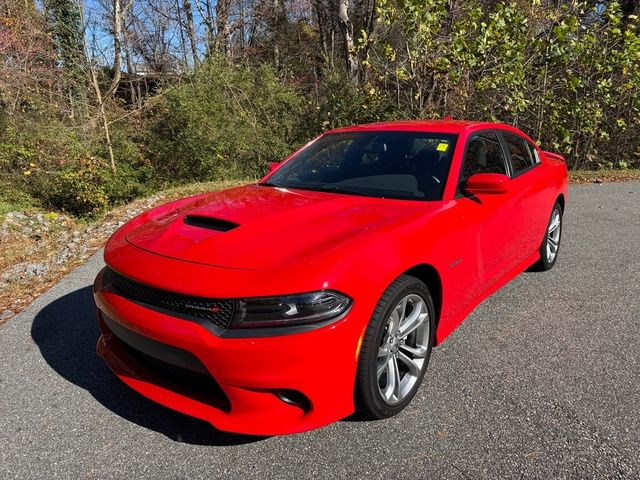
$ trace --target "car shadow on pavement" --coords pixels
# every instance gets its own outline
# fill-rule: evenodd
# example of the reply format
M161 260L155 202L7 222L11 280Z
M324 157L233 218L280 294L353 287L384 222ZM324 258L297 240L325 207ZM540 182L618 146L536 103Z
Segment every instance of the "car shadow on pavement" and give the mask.
M116 414L143 427L156 431L175 441L192 444L218 446L227 446L251 443L264 439L264 437L238 435L219 431L206 422L175 412L151 401L133 391L120 382L96 353L96 344L100 334L96 318L96 310L91 287L87 286L59 298L42 309L36 316L32 325L31 334L43 357L50 366L65 379L87 390L97 401Z

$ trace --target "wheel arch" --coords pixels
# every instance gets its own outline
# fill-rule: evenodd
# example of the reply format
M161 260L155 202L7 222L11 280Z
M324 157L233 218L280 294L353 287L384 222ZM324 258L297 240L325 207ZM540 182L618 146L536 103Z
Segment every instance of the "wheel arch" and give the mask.
M565 198L563 193L562 193L560 194L559 194L556 200L556 201L560 206L563 214L565 210Z
M435 319L435 326L437 331L442 309L442 300L443 296L442 287L442 280L439 273L435 267L429 264L424 263L413 266L404 272L402 274L414 277L426 284L432 296L436 318Z

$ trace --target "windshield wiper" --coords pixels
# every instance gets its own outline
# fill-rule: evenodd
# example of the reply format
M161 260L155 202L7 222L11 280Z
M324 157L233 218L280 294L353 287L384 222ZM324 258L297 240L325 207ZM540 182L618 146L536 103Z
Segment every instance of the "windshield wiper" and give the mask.
M305 189L325 192L346 194L347 195L355 195L375 197L381 196L376 192L369 189L356 187L339 185L333 184L325 184L327 185L309 186L305 185L304 187L299 187Z
M404 199L406 200L415 199L415 197L396 191L376 188L372 188L348 185L334 184L308 184L276 185L269 182L264 182L259 185L273 186L282 188L315 191L361 196L377 198Z
M416 195L414 194L379 188L375 188L363 186L332 184L317 186L309 189L335 193L340 193L350 195L357 195L369 197L394 199L409 200L416 199Z

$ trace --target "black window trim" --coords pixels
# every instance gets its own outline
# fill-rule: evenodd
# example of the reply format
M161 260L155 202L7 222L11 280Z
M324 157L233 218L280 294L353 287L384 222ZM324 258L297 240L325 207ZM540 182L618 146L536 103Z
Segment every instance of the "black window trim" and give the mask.
M541 163L541 158L538 146L533 142L531 142L525 139L530 149L534 155L535 165L537 165Z
M503 146L503 151L505 151L507 160L508 161L510 174L509 175L511 179L519 178L521 176L527 173L540 164L541 163L534 158L534 163L530 166L516 174L514 169L510 151L506 139L505 134L510 134L517 137L524 142L528 147L532 147L531 143L525 138L519 134L511 131L503 130L498 130L500 140Z
M464 180L462 179L464 165L469 145L476 137L485 134L495 134L503 154L503 161L508 178L513 178L513 172L509 154L506 148L506 143L502 137L500 129L484 129L482 130L476 131L469 135L466 140L458 174L456 193L455 198L464 198L468 196L463 193L461 187Z

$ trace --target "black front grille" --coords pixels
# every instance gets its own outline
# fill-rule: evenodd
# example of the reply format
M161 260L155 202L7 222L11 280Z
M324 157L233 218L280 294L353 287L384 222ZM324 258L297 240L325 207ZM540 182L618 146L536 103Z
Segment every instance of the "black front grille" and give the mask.
M190 316L208 320L223 328L228 328L232 320L234 311L234 304L233 300L212 299L201 297L180 294L145 285L125 277L107 267L104 274L103 280L105 287L130 300L160 308L179 316Z

